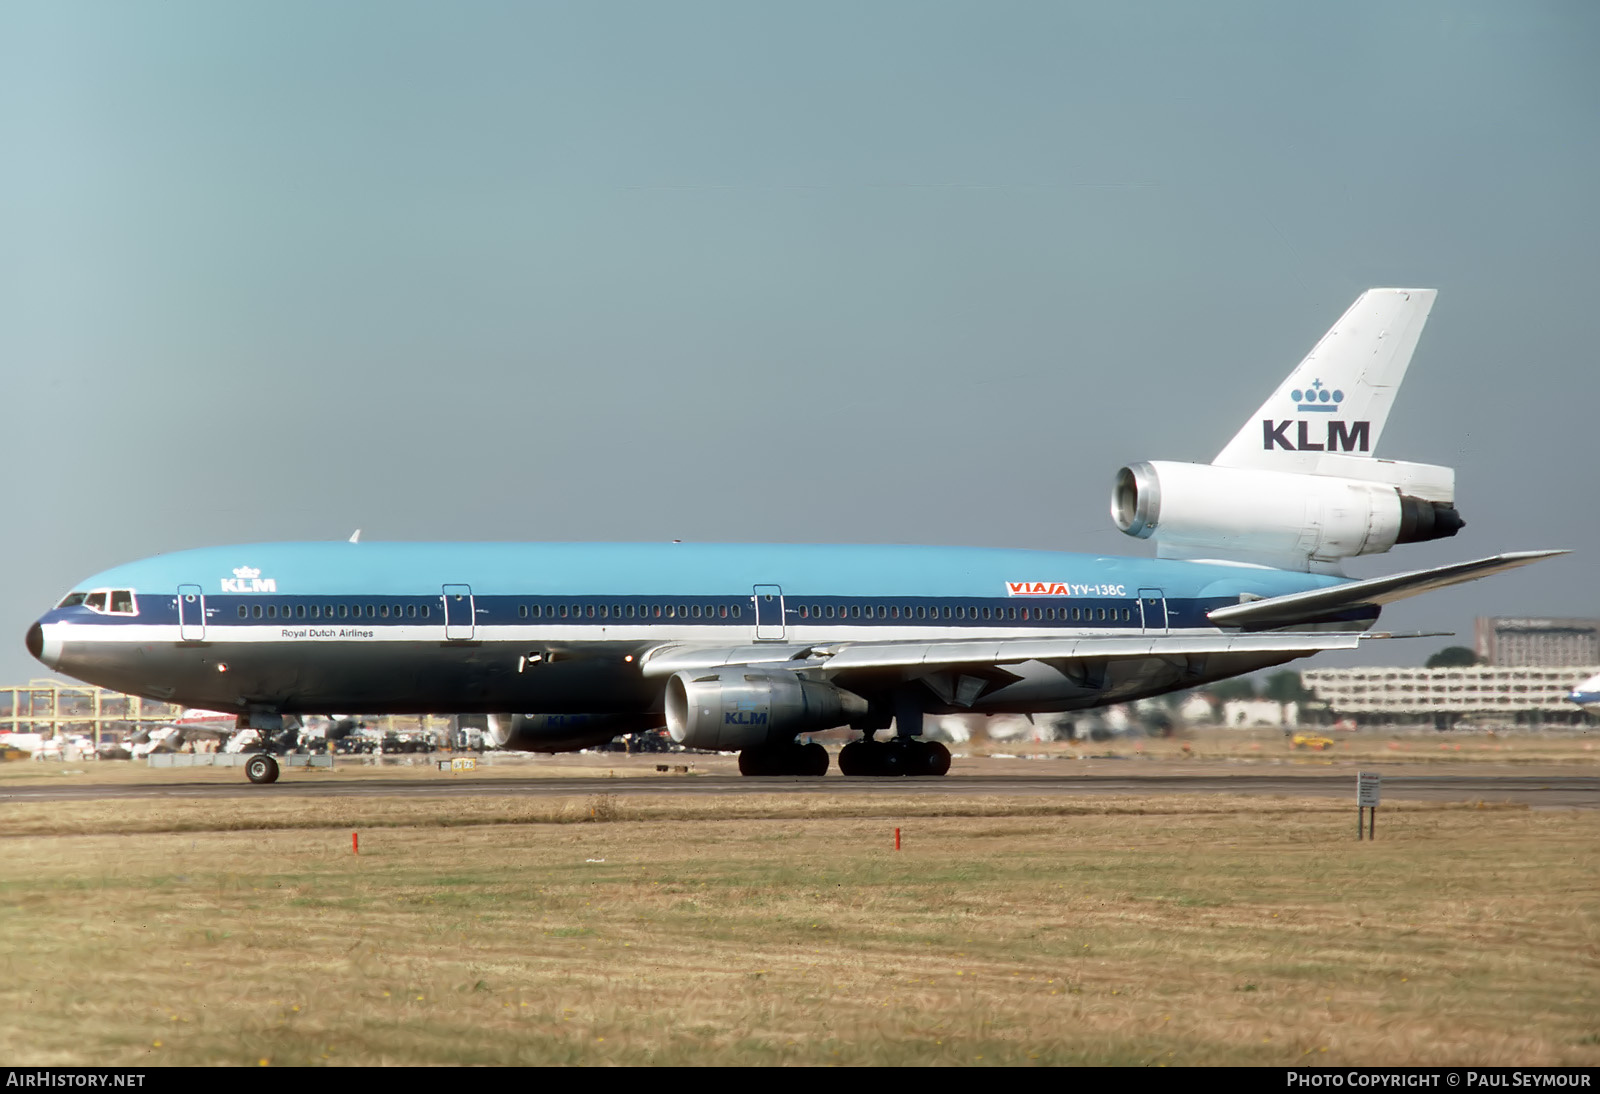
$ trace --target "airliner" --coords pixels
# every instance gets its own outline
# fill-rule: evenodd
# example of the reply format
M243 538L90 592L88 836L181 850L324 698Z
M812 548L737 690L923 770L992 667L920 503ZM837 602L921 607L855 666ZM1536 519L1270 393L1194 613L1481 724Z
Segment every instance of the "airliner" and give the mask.
M811 545L299 542L190 549L120 566L85 579L27 631L27 649L51 669L130 694L234 713L239 727L276 732L288 718L315 712L484 714L498 747L545 752L584 749L625 733L664 726L685 747L736 752L745 775L825 775L829 752L798 737L841 726L861 732L837 757L844 776L945 775L951 754L922 736L928 715L1067 712L1115 704L1198 685L1383 636L1371 630L1385 604L1564 552L1525 551L1355 581L1343 573L1344 560L1459 533L1452 468L1380 459L1373 455L1436 294L1426 289L1374 289L1364 292L1208 465L1140 461L1117 471L1110 514L1123 533L1156 542L1154 559L972 547ZM278 777L271 756L257 756L246 772L259 783Z
M1586 679L1574 687L1568 696L1569 701L1574 702L1590 713L1600 714L1600 673Z

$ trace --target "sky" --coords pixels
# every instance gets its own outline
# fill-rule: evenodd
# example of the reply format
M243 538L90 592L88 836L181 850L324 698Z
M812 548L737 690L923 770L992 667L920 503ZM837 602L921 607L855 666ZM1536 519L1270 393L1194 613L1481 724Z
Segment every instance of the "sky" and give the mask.
M773 3L6 2L0 17L0 494L9 499L0 560L0 683L46 675L22 647L26 626L80 579L111 565L187 546L289 540L637 540L977 544L1147 556L1152 546L1119 534L1107 510L1115 470L1136 459L1209 461L1357 295L1370 286L1433 287L1441 292L1377 454L1456 467L1462 534L1351 563L1365 577L1524 548L1574 548L1575 554L1389 608L1385 628L1458 632L1299 664L1418 663L1482 615L1600 615L1595 576L1596 287L1600 287L1600 7L1587 3L941 3L936 0Z

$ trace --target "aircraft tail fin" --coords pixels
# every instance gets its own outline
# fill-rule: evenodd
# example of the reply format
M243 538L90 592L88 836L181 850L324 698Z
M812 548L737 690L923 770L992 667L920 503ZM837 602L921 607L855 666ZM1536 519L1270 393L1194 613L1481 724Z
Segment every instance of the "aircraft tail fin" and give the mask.
M1329 454L1338 453L1357 458L1370 457L1375 450L1396 395L1436 297L1437 290L1376 288L1365 291L1282 383L1212 462L1216 466L1317 474L1319 463Z

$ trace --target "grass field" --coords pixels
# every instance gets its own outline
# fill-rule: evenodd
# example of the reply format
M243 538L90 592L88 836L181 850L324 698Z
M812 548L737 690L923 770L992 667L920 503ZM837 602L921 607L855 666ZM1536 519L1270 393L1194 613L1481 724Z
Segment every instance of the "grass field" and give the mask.
M13 1064L1002 1064L1600 1064L1600 812L1405 803L1383 809L1376 843L1356 843L1349 802L1209 796L1093 800L741 794L727 799L616 797L600 791L571 799L473 798L445 803L395 798L30 803L5 807L0 868L0 1056Z

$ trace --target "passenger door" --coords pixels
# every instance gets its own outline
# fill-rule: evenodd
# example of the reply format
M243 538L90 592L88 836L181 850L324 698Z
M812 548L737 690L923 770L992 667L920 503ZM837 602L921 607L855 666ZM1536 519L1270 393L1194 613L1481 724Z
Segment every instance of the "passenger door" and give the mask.
M442 595L445 619L445 637L447 641L469 641L475 637L475 616L474 599L470 585L461 584L447 584L442 587Z
M186 642L199 642L205 639L205 600L202 586L190 584L179 585L177 599L180 634L180 640Z
M756 641L781 640L785 637L785 624L783 594L780 585L757 585L752 588L755 612L755 636Z
M1167 634L1169 628L1164 590L1160 588L1140 588L1138 592L1143 632L1147 634Z

